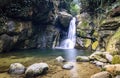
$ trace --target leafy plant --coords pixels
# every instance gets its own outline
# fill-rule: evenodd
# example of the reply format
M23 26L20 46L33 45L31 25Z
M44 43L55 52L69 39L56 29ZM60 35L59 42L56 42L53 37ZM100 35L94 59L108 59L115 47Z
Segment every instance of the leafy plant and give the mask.
M80 6L78 4L72 3L71 3L70 7L70 11L72 15L76 15L80 13Z

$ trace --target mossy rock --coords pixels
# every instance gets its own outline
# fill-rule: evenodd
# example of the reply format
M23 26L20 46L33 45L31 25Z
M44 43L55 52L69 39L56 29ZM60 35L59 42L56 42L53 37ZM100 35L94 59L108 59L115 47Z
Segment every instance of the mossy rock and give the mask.
M115 55L114 57L113 55L112 64L120 64L120 55Z
M120 45L119 46L120 42L120 27L115 34L110 38L106 47L107 52L110 52L112 54L116 54L113 52L117 52L120 53L120 47L119 49Z
M101 62L102 62L106 63L107 61L108 60L104 58L106 57L102 55L97 55L93 57L95 58L95 59Z
M91 44L91 40L90 39L86 39L84 44L87 49Z
M85 56L77 56L76 59L77 62L89 62L90 61L89 57Z
M96 30L93 34L94 37L98 37L99 35L97 31Z
M99 42L97 41L95 41L92 45L92 50L96 50L98 46Z
M87 35L86 31L80 30L79 33L80 36L87 36Z
M77 28L82 29L91 29L91 25L90 27L89 24L86 20L83 20L82 17L79 23L78 22Z
M110 72L111 74L115 76L116 75L120 75L120 64L113 64L115 65L111 64L110 65L106 65L102 68L106 69L104 70Z

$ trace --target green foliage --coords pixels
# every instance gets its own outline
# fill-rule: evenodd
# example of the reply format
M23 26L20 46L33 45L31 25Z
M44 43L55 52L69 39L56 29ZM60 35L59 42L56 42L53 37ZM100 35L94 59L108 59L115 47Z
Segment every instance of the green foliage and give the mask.
M79 35L84 37L85 36L88 34L84 31L82 29L79 33Z
M72 0L72 2L70 4L70 12L72 15L76 15L80 13L80 9L79 2L78 0Z
M71 0L61 0L61 3L64 4L66 4L61 6L62 7L67 10L68 10L68 13L69 11L72 15L76 15L80 13L80 9L79 2L76 0L77 1Z
M84 27L88 26L88 22L86 21L82 21L81 27L82 26L86 26Z
M112 64L120 64L120 56L119 55L115 55L114 57L113 55Z
M70 11L72 15L76 15L80 13L80 8L78 4L72 3L71 3L70 7Z

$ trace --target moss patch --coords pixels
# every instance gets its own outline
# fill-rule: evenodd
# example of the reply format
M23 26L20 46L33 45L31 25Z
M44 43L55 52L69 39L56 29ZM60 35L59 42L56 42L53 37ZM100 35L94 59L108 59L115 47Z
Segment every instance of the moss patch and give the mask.
M88 48L91 44L91 40L90 39L86 39L85 42L85 47Z
M120 27L115 34L110 38L107 45L106 50L111 53L114 54L114 52L118 52L119 51L119 47L116 47L120 45L116 45L120 43Z
M120 55L115 55L114 57L113 55L112 64L120 64Z
M99 43L100 42L96 41L92 44L92 49L95 50L97 49Z

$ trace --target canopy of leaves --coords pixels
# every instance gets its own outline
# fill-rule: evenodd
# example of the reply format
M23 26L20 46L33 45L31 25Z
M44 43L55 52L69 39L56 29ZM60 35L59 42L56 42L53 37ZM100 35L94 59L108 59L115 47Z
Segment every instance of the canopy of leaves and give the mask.
M80 0L81 4L81 9L82 7L81 13L84 12L86 12L93 16L95 16L99 13L101 13L105 12L106 5L107 6L113 5L111 4L115 2L118 0Z

